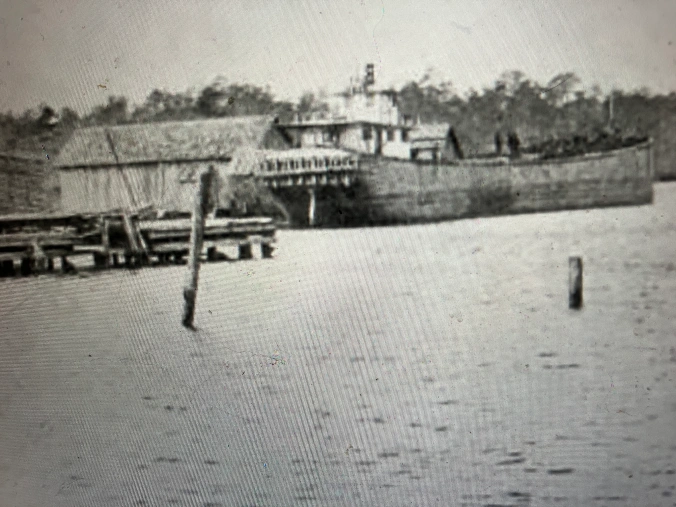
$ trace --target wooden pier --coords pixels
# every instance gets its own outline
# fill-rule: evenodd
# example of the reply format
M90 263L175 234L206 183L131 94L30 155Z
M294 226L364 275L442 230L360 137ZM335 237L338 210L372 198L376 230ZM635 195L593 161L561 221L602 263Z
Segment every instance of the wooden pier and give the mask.
M134 267L171 263L182 264L189 250L190 228L190 218L163 219L126 213L110 213L106 214L48 215L12 215L0 217L0 277L35 274L54 271L58 268L63 272L71 272L76 269L71 261L73 257L91 256L94 268L102 269L121 266ZM276 226L271 218L207 218L205 227L203 260L207 261L236 260L225 255L222 249L237 249L237 258L243 260L253 258L252 246L258 246L261 258L271 258L274 250Z

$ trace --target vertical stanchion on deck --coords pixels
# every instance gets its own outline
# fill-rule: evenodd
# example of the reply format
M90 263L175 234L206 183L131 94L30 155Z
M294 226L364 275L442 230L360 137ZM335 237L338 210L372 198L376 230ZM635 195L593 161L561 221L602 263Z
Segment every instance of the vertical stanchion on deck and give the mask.
M184 309L182 322L185 327L193 328L193 324L197 291L199 270L199 259L203 244L205 218L208 211L209 204L210 190L214 172L213 167L209 167L207 171L201 174L195 199L192 221L188 266L189 270L188 280L184 289Z
M47 268L47 257L38 240L33 241L31 248L32 254L33 270L38 273L45 271Z
M110 222L108 218L103 218L101 225L101 239L103 251L101 261L102 267L108 268L110 265Z
M569 257L569 308L574 309L581 309L583 302L583 268L582 259L579 257Z
M315 225L316 219L316 188L312 185L308 190L309 195L308 214L308 224L311 228Z
M132 261L139 259L139 247L136 236L136 232L129 214L123 212L122 217L123 228L127 239L128 249L125 253L125 262L128 268L132 266Z

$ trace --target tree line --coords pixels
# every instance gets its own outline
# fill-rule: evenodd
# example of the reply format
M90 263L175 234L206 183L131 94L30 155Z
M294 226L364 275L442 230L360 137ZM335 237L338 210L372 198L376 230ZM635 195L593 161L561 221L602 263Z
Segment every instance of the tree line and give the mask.
M570 143L574 140L593 140L609 130L624 137L651 137L655 139L658 156L663 164L663 172L676 176L676 171L669 163L676 158L672 140L676 138L676 93L652 94L646 89L630 91L617 90L605 95L598 86L585 87L574 73L560 73L543 85L529 78L519 70L501 74L492 86L462 94L456 92L451 82L435 82L427 75L407 83L398 90L399 109L414 122L451 124L466 155L475 155L494 150L499 136L507 140L510 136L516 136L524 150L534 147ZM278 100L269 89L251 84L228 83L221 77L198 92L172 92L156 89L149 94L143 103L132 106L124 96L111 96L106 103L92 108L87 114L79 115L70 108L57 109L45 104L20 114L0 113L0 151L12 151L57 153L72 131L79 127L167 121L178 121L233 116L266 114L278 116L283 122L298 114L326 111L327 106L320 95L307 93L296 102Z

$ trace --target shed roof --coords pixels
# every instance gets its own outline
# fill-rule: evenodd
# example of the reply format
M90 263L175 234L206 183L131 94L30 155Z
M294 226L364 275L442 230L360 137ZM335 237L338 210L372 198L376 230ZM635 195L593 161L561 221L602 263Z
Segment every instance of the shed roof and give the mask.
M230 159L238 151L265 148L268 137L272 132L273 118L269 116L248 116L177 122L165 122L123 125L108 127L90 127L76 130L61 151L55 162L56 167L77 167L199 160L215 160Z

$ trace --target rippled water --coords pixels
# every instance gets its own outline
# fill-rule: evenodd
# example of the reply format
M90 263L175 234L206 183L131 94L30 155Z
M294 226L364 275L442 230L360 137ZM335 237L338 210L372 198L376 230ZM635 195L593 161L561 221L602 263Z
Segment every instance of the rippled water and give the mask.
M204 265L194 334L179 326L184 267L171 267L77 277L0 280L0 506L159 505L222 506L347 505L589 505L672 506L676 498L676 184L658 184L654 206L466 220L434 225L351 230L281 231L276 260ZM585 308L578 312L567 310L568 255L584 256Z

